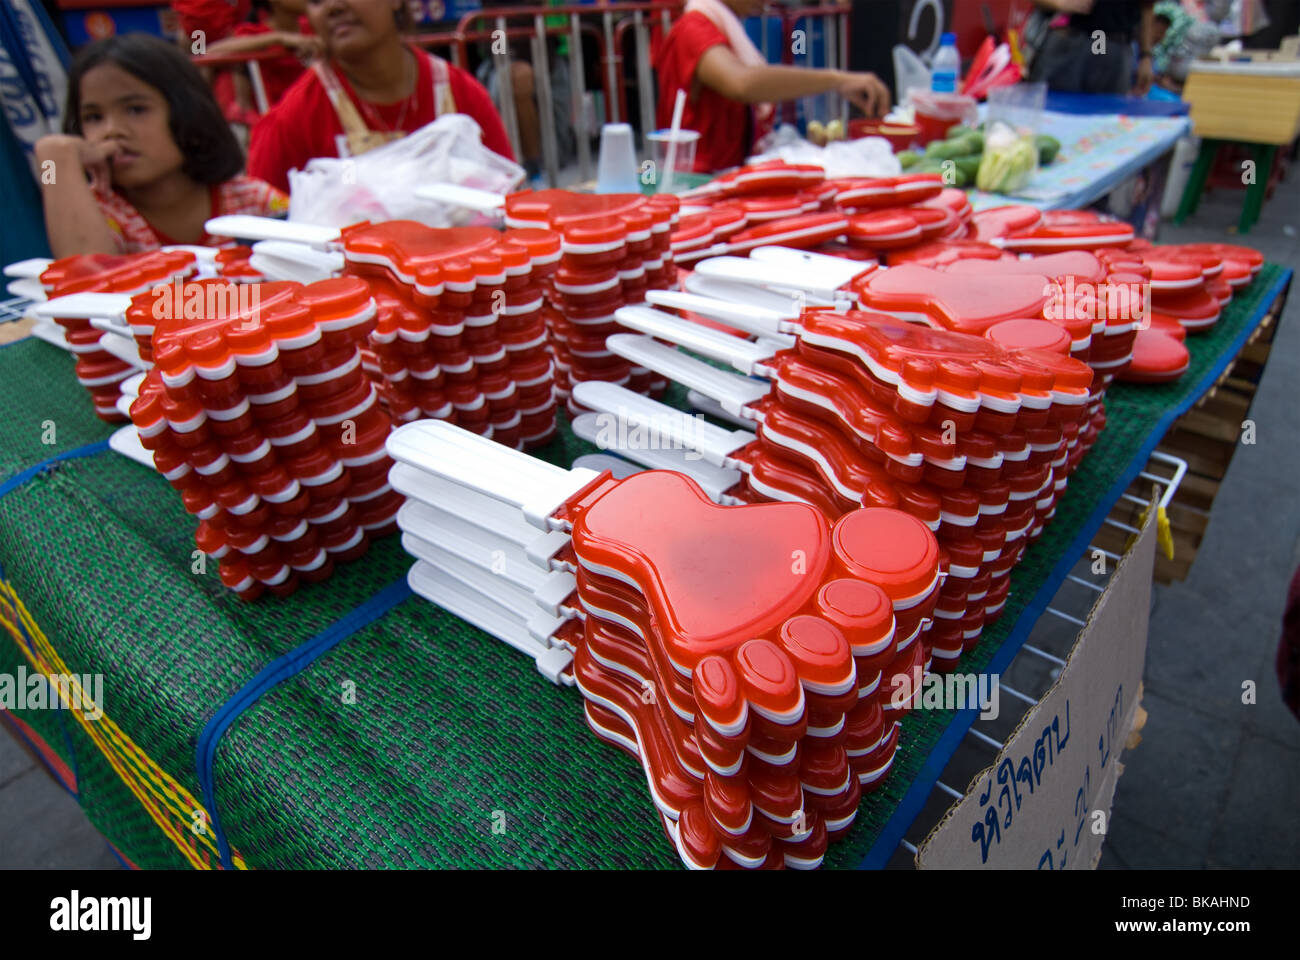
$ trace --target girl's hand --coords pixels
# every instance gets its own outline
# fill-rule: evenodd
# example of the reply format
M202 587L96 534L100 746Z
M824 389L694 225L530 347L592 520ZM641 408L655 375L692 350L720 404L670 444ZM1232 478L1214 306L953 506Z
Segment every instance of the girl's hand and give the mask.
M78 135L54 134L39 138L34 149L38 160L42 162L48 160L53 162L56 183L60 167L76 167L89 177L94 186L108 188L111 184L110 160L119 151L119 145L113 140L89 141Z
M891 98L888 88L873 73L841 72L841 81L837 88L839 93L862 110L867 117L879 117L884 115L890 110Z

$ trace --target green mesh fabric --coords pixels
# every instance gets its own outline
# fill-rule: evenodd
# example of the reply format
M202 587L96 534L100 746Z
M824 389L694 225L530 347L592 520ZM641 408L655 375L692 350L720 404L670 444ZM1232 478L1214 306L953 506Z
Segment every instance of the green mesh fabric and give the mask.
M587 731L577 690L550 685L527 659L419 597L411 597L263 696L239 716L220 743L214 769L220 821L232 846L252 868L472 866L669 867L678 862L655 815L640 766ZM395 538L373 545L367 556L289 597L244 604L223 590L214 573L191 573L194 523L164 480L110 452L57 465L0 499L0 562L3 572L72 671L105 674L106 712L142 749L197 797L194 753L198 734L216 711L270 661L302 643L404 574L410 564ZM1190 337L1191 370L1173 385L1115 385L1107 395L1107 427L1075 475L1051 525L1014 571L1011 600L962 667L977 672L988 663L1023 609L1167 408L1184 401L1255 315L1285 270L1269 264L1250 288L1238 294L1212 332ZM12 474L56 453L40 443L40 421L55 419L62 450L108 436L72 374L72 358L43 343L25 341L0 351L0 396L8 405L0 430L0 468ZM54 712L27 711L19 715L77 770L82 803L91 821L130 859L144 868L185 864L75 722ZM890 778L864 802L850 836L830 848L825 864L848 868L861 862L952 716L943 711L910 714ZM537 455L564 465L591 449L564 426L558 439ZM9 635L0 633L0 670L14 671L23 657ZM668 400L683 406L683 391L673 390Z
M31 336L0 348L0 414L4 421L0 431L0 484L27 467L87 444L105 439L112 433L112 426L99 419L94 412L89 393L76 381L72 356Z

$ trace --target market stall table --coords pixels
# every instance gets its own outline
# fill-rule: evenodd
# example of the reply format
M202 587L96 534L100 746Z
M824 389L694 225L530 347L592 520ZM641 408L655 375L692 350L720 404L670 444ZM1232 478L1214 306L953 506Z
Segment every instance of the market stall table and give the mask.
M375 543L365 558L288 597L243 604L193 554L193 522L162 478L107 449L108 426L95 418L65 353L30 337L0 350L0 401L7 413L0 450L0 595L0 673L34 672L103 675L103 717L39 709L5 711L3 722L39 746L95 824L125 857L139 867L540 866L670 867L676 862L654 817L646 815L643 772L585 729L576 691L554 688L523 658L411 593L404 578L411 562L395 536ZM994 669L1018 650L1039 612L1174 418L1204 392L1285 288L1291 271L1268 264L1209 333L1188 338L1190 372L1173 385L1114 385L1108 394L1109 424L1072 480L1053 524L1016 569L1006 613L966 661L971 672ZM828 867L887 861L972 716L945 711L917 711L883 787L864 802L850 836L827 853ZM566 427L541 456L563 466L592 449Z
M1188 118L1180 116L1135 116L1116 114L1078 114L1045 110L1039 133L1051 135L1061 142L1060 152L1054 162L1039 169L1034 178L1021 194L1011 198L975 190L970 193L972 204L977 211L1010 203L1026 203L1048 210L1083 209L1110 193L1113 189L1163 156L1189 130Z

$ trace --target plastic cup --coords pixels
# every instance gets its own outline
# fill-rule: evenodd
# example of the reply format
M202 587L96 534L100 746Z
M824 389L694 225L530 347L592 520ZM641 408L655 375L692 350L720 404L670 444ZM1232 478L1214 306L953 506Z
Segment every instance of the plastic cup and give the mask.
M602 128L598 164L597 193L640 193L637 158L634 143L632 127L625 123L605 124Z
M674 183L680 183L677 177L681 172L693 172L700 133L693 130L679 129L676 136L676 151L674 159ZM665 128L648 133L645 138L650 147L652 161L654 162L657 182L662 190L665 178L669 148L673 141L672 129Z

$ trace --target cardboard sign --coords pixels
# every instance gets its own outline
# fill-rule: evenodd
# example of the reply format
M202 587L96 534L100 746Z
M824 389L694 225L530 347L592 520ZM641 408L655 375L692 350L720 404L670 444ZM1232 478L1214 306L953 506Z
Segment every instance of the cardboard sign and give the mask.
M976 777L966 793L918 848L917 863L920 868L977 868L1044 869L1094 868L1099 859L1117 778L1122 771L1120 756L1137 714L1145 656L1155 542L1155 510L1150 510L1140 536L1119 564L1105 592L1099 597L1054 686L1025 716L992 765Z

